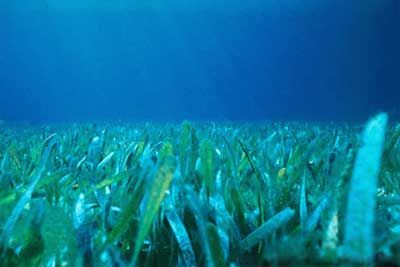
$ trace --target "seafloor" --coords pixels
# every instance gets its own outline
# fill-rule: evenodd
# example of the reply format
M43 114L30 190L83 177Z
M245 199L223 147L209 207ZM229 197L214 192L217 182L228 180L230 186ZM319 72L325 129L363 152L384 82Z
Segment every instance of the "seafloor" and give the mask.
M363 127L345 124L281 123L236 124L232 123L133 124L115 123L33 126L0 124L0 261L2 266L253 266L272 265L315 266L344 263L372 264L395 263L400 262L400 153L400 127L387 123L387 115L379 114Z

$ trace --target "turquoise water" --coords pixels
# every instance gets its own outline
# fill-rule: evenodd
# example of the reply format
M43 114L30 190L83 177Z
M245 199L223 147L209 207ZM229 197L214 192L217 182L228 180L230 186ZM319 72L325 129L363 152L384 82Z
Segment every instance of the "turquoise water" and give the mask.
M168 1L88 1L17 1L2 2L0 13L0 118L7 121L41 122L146 121L151 120L160 122L190 120L237 121L292 120L319 121L364 121L375 112L384 111L398 117L398 79L400 38L398 33L399 17L398 0L319 1L315 0L297 1L255 0L245 1Z

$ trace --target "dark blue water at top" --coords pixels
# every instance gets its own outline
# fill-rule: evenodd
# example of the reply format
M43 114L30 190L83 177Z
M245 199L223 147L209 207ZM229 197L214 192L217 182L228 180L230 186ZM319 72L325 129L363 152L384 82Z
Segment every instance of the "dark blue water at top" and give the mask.
M0 119L10 121L46 122L123 120L132 121L227 120L250 121L268 120L353 121L364 120L377 111L386 111L398 119L400 98L400 0L329 0L279 1L275 0L223 1L173 1L37 0L2 1L0 8Z

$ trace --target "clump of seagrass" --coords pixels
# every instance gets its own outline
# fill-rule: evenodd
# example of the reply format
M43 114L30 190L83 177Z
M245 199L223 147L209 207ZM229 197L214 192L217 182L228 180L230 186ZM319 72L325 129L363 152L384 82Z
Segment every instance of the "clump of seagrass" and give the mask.
M0 127L0 266L179 266L265 266L269 265L292 266L348 262L355 263L392 263L400 260L400 126L387 127L387 115L381 113L368 122L360 139L359 127L345 124L274 123L244 124L221 123L145 124L81 124L39 127Z

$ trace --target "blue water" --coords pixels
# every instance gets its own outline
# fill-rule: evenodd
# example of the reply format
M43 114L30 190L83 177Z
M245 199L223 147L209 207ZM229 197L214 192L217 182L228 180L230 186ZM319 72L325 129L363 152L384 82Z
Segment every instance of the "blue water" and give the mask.
M7 121L40 122L103 121L123 120L128 121L232 120L241 121L276 120L339 121L353 121L364 120L377 111L386 111L396 118L399 114L400 92L400 0L291 0L250 0L246 1L206 0L201 1L181 0L166 1L90 0L13 0L0 3L0 119Z

